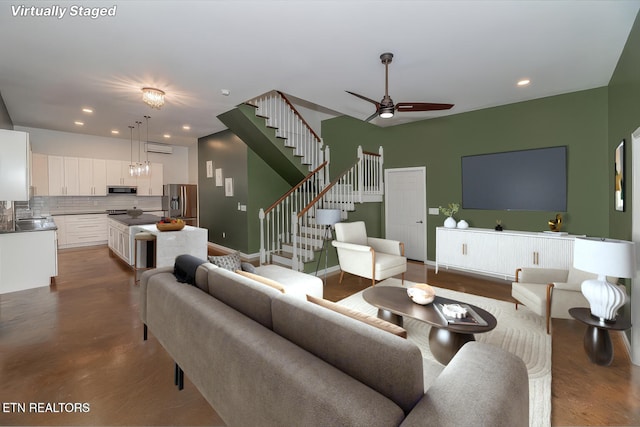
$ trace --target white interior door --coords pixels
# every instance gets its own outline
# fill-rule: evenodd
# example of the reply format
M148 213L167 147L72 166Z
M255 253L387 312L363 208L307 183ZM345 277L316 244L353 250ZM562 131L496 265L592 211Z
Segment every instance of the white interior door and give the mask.
M385 169L385 220L386 238L401 241L405 246L405 256L410 259L423 262L427 261L426 250L426 167L417 167L413 168Z
M640 127L632 135L631 151L632 157L632 239L636 244L637 268L640 267ZM631 296L631 322L633 326L631 330L631 352L632 362L637 365L640 365L640 271L636 271L636 276L632 279Z

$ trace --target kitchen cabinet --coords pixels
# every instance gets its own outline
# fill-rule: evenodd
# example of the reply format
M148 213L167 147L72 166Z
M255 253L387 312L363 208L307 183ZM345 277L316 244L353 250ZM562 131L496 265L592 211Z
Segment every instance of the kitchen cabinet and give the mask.
M18 232L0 234L0 294L44 286L48 286L51 282L51 278L57 276L57 264L56 231L51 229L46 231Z
M49 190L49 196L79 195L79 159L74 157L48 156Z
M78 159L79 175L80 179L79 184L79 195L102 196L106 195L107 181L107 177L106 160L100 159L81 158Z
M107 219L107 214L82 214L78 215L61 215L53 217L58 229L58 248L66 248L97 245L105 244L108 240Z
M125 261L128 265L132 265L133 261L131 255L131 246L130 241L129 226L112 219L108 219L108 246L111 250L114 253Z
M159 163L152 163L150 173L148 176L143 176L137 177L137 196L163 196L163 164Z
M107 186L136 186L137 184L135 175L134 177L130 176L129 169L129 161L111 160L106 160L106 166Z
M30 187L29 158L30 149L29 140L29 134L24 132L0 129L0 181L2 184L0 187L0 200L15 201L24 201L29 200L29 185Z
M33 196L45 196L49 195L48 155L37 153L31 153L31 165L30 169L31 177L31 191Z
M436 228L436 274L440 267L461 269L477 273L514 280L516 268L531 267L569 269L573 261L573 245L575 236L540 232L505 231L499 232L489 229L471 228L462 230L440 227Z

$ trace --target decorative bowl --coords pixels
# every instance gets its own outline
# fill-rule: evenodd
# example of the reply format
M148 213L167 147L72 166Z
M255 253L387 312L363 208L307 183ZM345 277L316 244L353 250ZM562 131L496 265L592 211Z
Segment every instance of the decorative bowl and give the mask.
M138 216L142 215L143 211L135 207L132 209L127 210L127 214L131 217L133 218L137 218Z
M435 295L435 291L432 287L427 284L416 284L406 290L409 297L413 302L421 305L425 305L430 303L434 301Z
M183 229L185 225L184 221L179 220L178 222L172 223L156 223L156 226L159 231L179 231Z

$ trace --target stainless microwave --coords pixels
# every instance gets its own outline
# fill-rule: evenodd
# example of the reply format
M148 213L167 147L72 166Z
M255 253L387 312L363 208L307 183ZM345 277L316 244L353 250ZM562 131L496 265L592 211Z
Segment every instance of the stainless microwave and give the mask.
M137 187L125 186L109 186L108 189L108 194L123 194L136 195L137 193Z

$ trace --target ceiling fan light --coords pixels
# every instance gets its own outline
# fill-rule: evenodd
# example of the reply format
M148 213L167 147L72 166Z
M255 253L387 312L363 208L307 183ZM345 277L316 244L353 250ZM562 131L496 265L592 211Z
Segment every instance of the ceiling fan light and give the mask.
M379 117L384 118L382 119L392 118L394 114L394 110L393 106L389 107L382 107L380 110Z
M143 96L142 98L144 102L153 108L160 109L164 105L165 101L165 92L159 89L148 87L143 87L142 90Z

